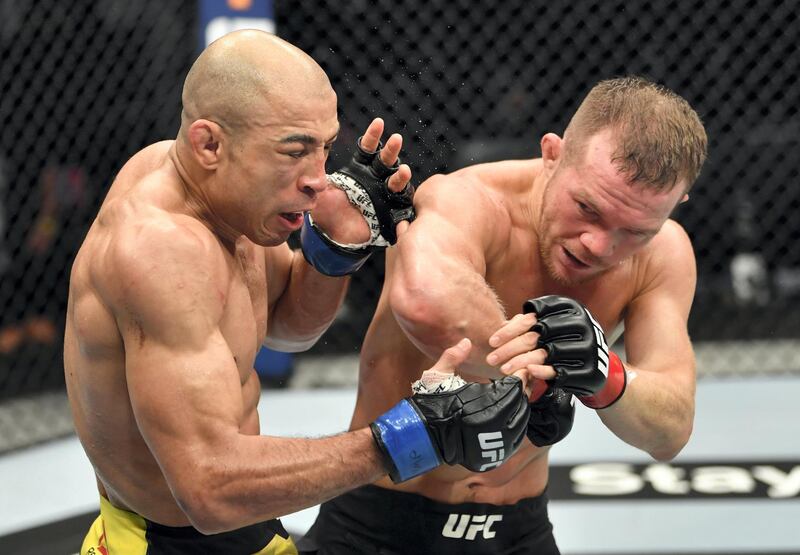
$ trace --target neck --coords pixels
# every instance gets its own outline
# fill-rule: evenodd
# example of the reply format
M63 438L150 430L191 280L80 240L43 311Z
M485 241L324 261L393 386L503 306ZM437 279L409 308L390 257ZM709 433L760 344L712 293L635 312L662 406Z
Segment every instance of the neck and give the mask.
M531 232L535 235L537 246L541 237L541 226L543 218L543 212L544 196L546 188L546 175L543 166L540 166L533 179L533 183L530 189L529 199L526 209L526 218L530 225Z
M208 193L212 186L216 174L201 169L192 164L189 155L181 149L180 139L177 139L170 149L169 154L179 177L179 182L183 190L186 206L191 216L199 220L214 233L227 249L232 252L236 241L242 234L226 223L222 217L213 208L213 202Z

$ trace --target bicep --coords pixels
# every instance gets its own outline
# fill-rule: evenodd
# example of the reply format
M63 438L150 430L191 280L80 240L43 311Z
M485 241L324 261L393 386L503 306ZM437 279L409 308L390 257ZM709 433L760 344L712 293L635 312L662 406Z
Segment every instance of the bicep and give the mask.
M395 286L409 287L420 283L441 284L450 282L464 271L484 276L485 272L485 258L480 245L470 240L469 234L460 229L451 221L435 213L418 218L398 243L395 251L391 253L391 271Z
M484 228L491 217L478 217L480 200L472 198L476 206L460 206L456 203L442 202L434 208L423 206L418 217L400 239L394 253L388 257L386 282L384 286L392 312L398 324L412 342L429 356L438 357L443 349L465 336L482 344L490 332L485 327L496 328L505 316L494 292L485 280L487 260L485 243L488 235Z
M681 236L671 246L669 260L661 259L648 271L652 276L646 290L637 296L629 306L625 320L625 347L628 360L632 365L643 369L673 373L677 377L693 381L695 362L687 325L696 283L695 259L687 237Z
M486 228L490 219L483 208L486 198L456 189L451 182L426 184L421 190L419 202L416 206L418 215L407 231L402 235L389 259L391 285L395 293L402 293L411 290L423 294L435 292L441 287L454 286L461 280L483 279L486 271L486 242L489 234Z
M136 336L126 338L126 377L131 403L139 430L162 469L168 482L172 484L187 470L206 457L210 460L214 452L238 433L238 422L236 416L243 413L241 389L238 371L227 343L218 330L212 330L204 340L185 346L178 346L164 341L156 334L143 334L143 340Z
M169 240L157 233L146 233L131 246L116 249L110 261L119 276L114 296L114 312L124 341L126 378L130 400L138 428L169 481L197 459L198 455L237 431L237 416L242 412L239 374L232 354L220 330L227 295L229 279L226 262L216 243L185 230L169 230Z

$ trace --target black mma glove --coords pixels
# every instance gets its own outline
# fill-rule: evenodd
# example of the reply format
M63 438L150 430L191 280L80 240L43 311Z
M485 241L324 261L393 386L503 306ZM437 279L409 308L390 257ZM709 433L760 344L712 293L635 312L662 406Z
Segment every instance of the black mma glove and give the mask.
M530 416L527 429L527 436L534 445L541 447L554 444L566 437L572 428L575 414L574 398L572 394L556 387L550 387L547 392L530 405Z
M603 331L586 307L576 300L560 296L550 295L526 301L523 306L523 313L536 313L537 321L531 329L539 334L538 347L546 349L548 354L545 363L553 366L557 374L552 384L576 395L583 404L595 409L608 408L621 397L626 388L626 375L624 367L618 356L609 350Z
M454 465L459 464L474 472L483 472L500 465L516 451L525 436L529 414L529 406L520 379L512 375L485 384L471 383L452 391L437 393L418 393L401 401L391 409L376 419L370 426L376 442L386 458L390 477L396 484L431 470L443 463Z
M360 209L370 228L370 240L361 244L343 244L336 242L315 225L309 212L304 215L304 225L301 231L301 241L302 251L307 261L321 273L331 276L348 275L358 270L374 251L383 249L397 242L396 227L401 220L414 221L415 215L412 203L415 188L409 182L401 192L395 193L388 188L388 179L399 169L399 158L392 167L385 166L379 157L382 142L374 153L363 150L359 137L356 150L350 162L328 177L332 184L341 189L347 194L349 201Z

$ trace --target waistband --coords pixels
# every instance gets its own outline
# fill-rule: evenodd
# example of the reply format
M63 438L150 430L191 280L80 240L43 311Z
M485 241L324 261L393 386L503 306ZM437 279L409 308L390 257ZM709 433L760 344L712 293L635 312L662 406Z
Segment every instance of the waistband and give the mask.
M470 502L454 504L443 503L415 494L368 485L351 491L321 505L318 518L308 536L319 546L324 546L322 553L340 554L409 553L430 555L448 553L463 555L522 553L538 553L545 555L557 553L547 512L547 494L521 500L509 506Z
M142 544L146 546L147 555L188 553L195 554L250 554L259 552L272 541L276 535L288 540L289 535L279 520L275 519L254 524L231 531L208 535L203 534L192 526L178 527L166 526L149 520L135 513L114 507L105 497L101 496L100 501L102 518L107 542L121 544L131 547ZM132 550L123 552L136 552Z
M546 509L548 501L546 489L540 496L524 498L513 504L501 505L469 502L454 504L440 502L418 494L405 492L372 485L368 485L356 489L344 496L360 500L371 505L380 506L390 506L398 510L439 514L450 514L456 512L475 514L485 514L489 513L498 514L518 514L520 511L538 513Z

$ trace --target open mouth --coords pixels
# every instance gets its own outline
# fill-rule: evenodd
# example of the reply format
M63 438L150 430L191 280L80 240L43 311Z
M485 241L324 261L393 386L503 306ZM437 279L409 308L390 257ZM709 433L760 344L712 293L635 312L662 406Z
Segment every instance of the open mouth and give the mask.
M573 264L579 268L589 268L590 266L577 258L565 248L562 247L565 253L568 260Z
M303 212L284 212L279 214L281 218L282 218L292 225L297 225L303 217Z

